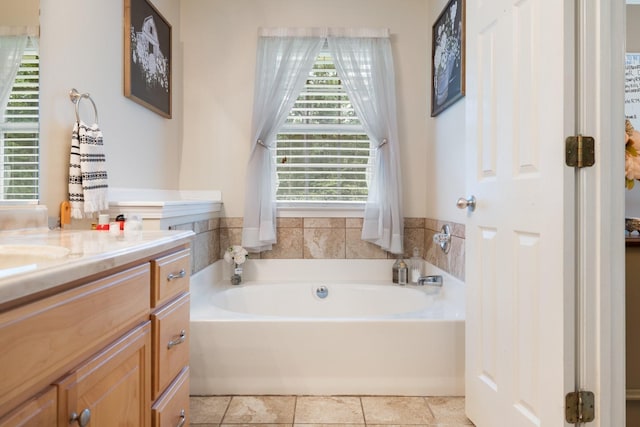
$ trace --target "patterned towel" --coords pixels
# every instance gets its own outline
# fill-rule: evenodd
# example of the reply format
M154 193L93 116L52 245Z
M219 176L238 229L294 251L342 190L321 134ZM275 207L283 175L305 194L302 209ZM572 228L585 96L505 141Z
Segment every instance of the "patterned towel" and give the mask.
M88 126L82 122L75 122L73 130L70 156L69 179L69 200L71 204L71 218L82 218L84 214L89 214L108 209L107 173L105 168L106 160L103 148L103 135L97 125Z

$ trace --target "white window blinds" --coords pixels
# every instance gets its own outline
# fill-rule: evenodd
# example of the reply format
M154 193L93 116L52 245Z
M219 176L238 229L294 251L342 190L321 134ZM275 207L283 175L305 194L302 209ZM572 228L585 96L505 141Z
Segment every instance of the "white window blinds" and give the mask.
M325 46L315 60L314 66L284 125L279 130L276 145L276 160L278 180L277 201L293 202L366 202L371 170L372 157L375 153L370 147L370 141L343 87L341 79L338 75L331 55Z
M15 80L4 115L4 119L0 124L0 153L2 160L0 164L1 177L0 184L0 200L38 200L39 164L39 58L36 47L30 40L23 54L22 61Z

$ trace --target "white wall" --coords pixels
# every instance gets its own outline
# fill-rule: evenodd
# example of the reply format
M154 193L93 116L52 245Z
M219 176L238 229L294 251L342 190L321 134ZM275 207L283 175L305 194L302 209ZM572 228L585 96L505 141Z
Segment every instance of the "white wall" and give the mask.
M405 197L405 215L409 217L428 217L464 222L464 212L455 208L455 200L464 193L464 98L435 118L430 118L431 27L447 0L325 0L320 8L312 0L154 0L154 4L173 26L173 119L165 119L123 96L123 6L122 1L90 2L79 0L41 0L42 67L41 122L42 202L55 212L60 202L67 197L68 152L74 112L67 92L73 87L92 94L98 106L107 154L110 183L113 187L211 190L222 189L226 216L243 216L245 172L249 150L257 28L282 26L387 27L391 29L396 69L399 129Z
M429 164L427 179L427 217L462 223L465 222L465 211L456 208L455 204L459 197L466 196L465 189L465 110L465 99L464 97L437 116L428 120L428 131L427 140ZM428 33L429 43L431 47L431 31L433 23L445 6L448 0L428 1L428 13L431 18ZM431 79L431 62L429 62L428 74ZM431 85L429 80L429 95Z
M430 102L427 76L429 72L431 50L429 35L432 23L427 11L430 0L324 0L320 3L314 0L190 0L181 2L182 40L184 47L184 147L180 177L180 188L222 190L226 216L243 216L246 165L249 154L257 33L259 27L386 27L391 30L397 87L398 114L405 200L405 217L424 217L428 194L433 190L432 180L427 178L435 161L426 157L431 143L426 136Z
M70 140L72 126L75 119L74 107L67 96L71 88L90 93L98 108L100 126L103 132L110 186L116 187L177 189L181 153L182 121L182 51L179 37L180 29L180 4L173 0L153 0L154 5L172 25L173 35L173 119L165 119L123 96L123 0L97 1L75 0L40 0L41 56L41 202L49 208L50 216L56 215L60 202L66 199ZM91 121L93 117L89 102L82 103L90 108L81 115Z

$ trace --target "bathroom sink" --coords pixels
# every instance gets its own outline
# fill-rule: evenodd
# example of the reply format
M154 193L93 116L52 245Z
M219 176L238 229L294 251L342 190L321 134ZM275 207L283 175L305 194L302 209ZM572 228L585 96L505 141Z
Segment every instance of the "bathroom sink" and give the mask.
M0 277L8 274L3 274L3 270L6 273L10 271L14 274L21 271L28 266L32 266L62 259L68 256L70 251L65 247L53 245L12 244L0 244Z
M54 259L66 257L69 253L69 249L63 246L49 245L19 244L0 244L0 256L20 256L37 257L49 259Z

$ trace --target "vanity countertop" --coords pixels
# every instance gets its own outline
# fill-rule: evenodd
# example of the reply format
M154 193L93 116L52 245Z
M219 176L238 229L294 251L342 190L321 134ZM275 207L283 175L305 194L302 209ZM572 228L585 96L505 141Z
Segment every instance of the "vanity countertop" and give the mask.
M0 312L19 301L54 292L58 287L116 268L150 257L184 244L190 243L194 235L193 231L138 231L131 233L81 230L29 231L15 233L0 233Z

